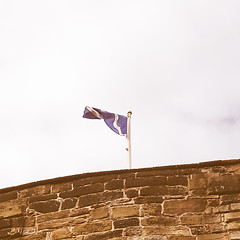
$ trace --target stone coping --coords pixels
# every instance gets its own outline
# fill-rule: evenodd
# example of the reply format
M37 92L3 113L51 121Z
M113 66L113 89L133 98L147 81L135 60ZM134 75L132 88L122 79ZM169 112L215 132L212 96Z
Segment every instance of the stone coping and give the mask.
M19 190L36 186L50 184L55 184L67 182L72 180L85 178L94 177L110 174L118 174L136 172L142 172L156 170L175 170L182 169L195 168L199 168L215 166L221 166L232 165L240 163L240 159L232 159L230 160L217 160L188 164L175 165L161 166L148 168L126 169L117 170L105 171L95 172L85 173L55 178L37 181L16 186L9 187L1 189L0 190L0 194L16 190Z

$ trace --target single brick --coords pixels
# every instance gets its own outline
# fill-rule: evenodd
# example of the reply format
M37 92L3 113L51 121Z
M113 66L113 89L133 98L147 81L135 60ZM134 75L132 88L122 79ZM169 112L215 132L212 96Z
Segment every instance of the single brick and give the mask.
M97 233L85 236L84 239L85 240L103 240L108 239L121 240L122 234L122 230L118 230L120 229L116 230L110 231L103 233Z
M99 232L107 231L112 229L112 221L110 221L104 220L106 221L101 221L81 224L82 225L78 225L73 228L73 234L76 235L85 235L90 233Z
M89 208L78 208L76 209L72 209L70 213L71 218L72 217L84 215L89 213L90 212Z
M115 200L121 198L123 198L123 191L117 190L115 191L106 191L102 193L100 193L100 202L106 202Z
M167 178L163 176L158 176L160 177L150 177L132 178L127 178L126 180L126 184L125 184L127 188L135 187L146 186L157 186L166 185L167 179Z
M223 194L236 193L240 193L240 175L238 174L236 175L227 175L215 177L209 179L208 188L208 193L211 194L219 194L219 195Z
M160 196L145 196L143 197L138 197L134 199L135 204L151 203L161 203L163 202L163 198Z
M48 201L42 202L38 202L30 203L29 206L30 209L33 209L38 212L42 213L55 212L59 210L60 202L54 200L50 200Z
M60 228L65 227L71 224L72 220L71 218L66 218L62 219L58 219L45 222L42 222L38 224L38 230L51 229Z
M78 186L89 185L87 184L101 183L108 182L114 179L117 179L118 177L118 175L116 174L105 174L107 175L97 176L93 177L85 178L74 180L73 185L74 187Z
M83 207L92 205L96 204L100 202L100 195L98 194L89 194L91 195L86 195L79 198L79 202L78 205L79 207Z
M137 175L135 176L139 177L152 176L171 176L176 175L178 174L177 169L167 169L163 170L153 170L147 171L137 172Z
M25 199L15 199L17 200L13 200L5 202L1 202L0 205L0 218L4 218L16 216L24 214L27 206L27 200Z
M140 195L143 196L148 196L165 195L187 195L188 193L188 192L187 188L179 186L154 186L150 187L147 187L140 190Z
M229 240L229 235L225 233L220 233L216 234L210 233L211 234L201 235L197 236L197 240ZM230 238L233 239L235 238Z
M117 180L112 180L106 183L105 188L107 190L123 189L124 185L123 187L123 180L119 179L115 179Z
M177 224L177 219L172 217L166 217L160 216L158 217L153 217L143 218L141 222L142 225L145 226L154 225L169 226L173 226Z
M51 186L49 185L41 185L43 186L38 186L31 188L25 189L19 192L19 196L20 198L29 197L36 195L39 195L50 194L51 188Z
M154 235L177 235L182 236L180 235L186 236L190 236L189 228L185 226L164 226L158 225L160 226L148 226L144 227L143 231L143 235L149 236Z
M29 198L29 203L37 202L41 201L45 201L53 199L57 199L57 194L49 194L47 195L41 195L33 196Z
M39 216L37 216L37 221L38 223L52 220L56 219L67 218L69 215L69 210L63 210L65 211L54 212L43 214Z
M52 239L57 240L62 239L71 238L72 234L69 230L68 228L63 228L55 230L52 232Z
M1 219L0 222L0 229L9 228L11 227L11 219Z
M0 194L0 202L2 202L12 200L17 198L17 191L13 191L13 192L4 193Z
M124 236L132 236L134 237L138 236L142 236L142 227L136 226L129 226L131 227L126 227L124 230Z
M144 216L157 216L161 215L161 212L162 208L161 204L158 204L152 203L150 204L146 204L142 206L142 209Z
M118 228L123 228L131 226L139 226L139 219L137 218L129 218L125 219L115 220L113 223L115 229Z
M52 192L54 193L58 193L72 190L72 184L71 182L67 182L67 183L56 184L52 186Z
M70 209L75 207L76 205L77 199L75 198L71 199L65 199L62 203L62 207L61 208L62 210L66 209Z
M128 217L139 216L139 207L137 206L122 206L114 208L112 210L112 217L113 219L120 218Z
M202 221L203 217L202 215L191 214L187 214L182 216L181 215L180 221L181 219L181 224L184 225L201 225L203 220Z
M202 212L205 210L206 206L206 200L202 199L179 199L175 200L166 200L163 204L163 210L164 214L177 214L177 215L185 213L198 212Z
M173 186L177 185L188 186L188 180L187 176L183 176L182 175L178 176L169 176L167 179L167 185Z
M94 209L90 212L92 213L90 214L92 219L100 219L108 217L109 213L109 211L108 207L101 207L99 208Z
M96 183L88 186L76 187L73 190L60 193L60 197L63 198L67 198L76 197L89 194L94 193L102 192L104 190L104 186L103 183Z
M226 213L225 216L225 221L228 222L235 220L239 220L238 219L240 220L240 212L229 212L231 213Z
M203 174L193 174L190 176L189 183L189 188L194 190L199 189L206 189L207 185L207 175Z
M129 189L125 191L126 196L129 198L137 197L138 195L138 190L136 189Z

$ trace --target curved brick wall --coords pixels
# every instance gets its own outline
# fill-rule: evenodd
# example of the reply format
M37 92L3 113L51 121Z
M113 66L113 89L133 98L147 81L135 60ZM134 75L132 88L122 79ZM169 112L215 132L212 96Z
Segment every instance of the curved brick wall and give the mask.
M89 240L108 239L121 240L125 239L168 240L211 240L240 239L240 160L231 160L227 161L217 161L198 164L184 165L143 169L112 171L77 175L37 182L0 190L0 239L38 240L67 239Z

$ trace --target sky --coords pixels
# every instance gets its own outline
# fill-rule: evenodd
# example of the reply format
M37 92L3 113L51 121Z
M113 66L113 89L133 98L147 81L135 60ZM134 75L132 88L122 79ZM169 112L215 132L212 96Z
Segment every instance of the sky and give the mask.
M41 180L84 173L122 169L128 169L127 139L112 132L102 120L91 120L82 118L85 106L90 106L126 116L128 111L132 110L132 168L142 168L193 163L216 160L235 159L240 158L240 43L240 0L234 0L184 0L180 1L176 0L84 0L80 1L46 0L36 1L0 0L0 188L8 187Z

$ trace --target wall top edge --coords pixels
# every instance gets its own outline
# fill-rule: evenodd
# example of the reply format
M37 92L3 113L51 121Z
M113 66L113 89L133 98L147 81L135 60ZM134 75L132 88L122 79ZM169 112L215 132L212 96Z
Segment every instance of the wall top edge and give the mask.
M222 166L239 164L240 163L240 159L232 159L228 160L216 160L203 162L187 164L173 165L144 168L127 169L115 170L106 171L94 172L84 173L73 175L68 176L60 177L32 182L15 186L0 189L0 194L16 190L20 190L41 185L53 184L57 184L66 182L78 179L101 176L103 175L110 174L118 174L136 172L143 172L155 170L175 170L193 168L200 168L207 167Z

